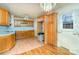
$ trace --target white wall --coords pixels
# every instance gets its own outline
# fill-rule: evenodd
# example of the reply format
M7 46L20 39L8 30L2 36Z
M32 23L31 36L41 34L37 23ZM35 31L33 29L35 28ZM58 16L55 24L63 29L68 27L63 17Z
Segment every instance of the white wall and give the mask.
M63 6L63 7L58 9L58 10L55 11L58 12L58 46L60 47L64 47L70 50L72 53L79 54L79 46L78 48L79 42L79 38L78 40L79 36L77 35L73 35L75 34L79 34L79 20L78 22L79 18L77 15L79 15L79 4L68 4L70 5ZM68 28L68 30L64 30L62 27L62 17L61 19L62 14L67 13L68 12L72 13L74 17L73 16L74 24L74 29L69 30Z

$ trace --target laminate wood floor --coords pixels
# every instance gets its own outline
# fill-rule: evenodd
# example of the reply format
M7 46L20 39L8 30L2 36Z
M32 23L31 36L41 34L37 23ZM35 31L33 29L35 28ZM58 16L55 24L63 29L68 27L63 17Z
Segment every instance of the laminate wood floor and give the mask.
M20 39L16 40L16 44L15 45L12 49L1 54L2 55L14 55L22 53L33 49L37 48L41 46L40 43L37 38L29 38L27 39Z
M34 49L20 54L21 55L73 55L70 51L64 48L61 48L53 47L50 45L44 45L44 46L37 48Z
M37 38L32 39L34 38L30 38L28 39L22 39L16 40L16 45L10 50L6 52L1 54L2 55L73 55L70 51L64 48L61 48L55 47L51 45L47 44L43 46L42 47L40 43L37 39Z

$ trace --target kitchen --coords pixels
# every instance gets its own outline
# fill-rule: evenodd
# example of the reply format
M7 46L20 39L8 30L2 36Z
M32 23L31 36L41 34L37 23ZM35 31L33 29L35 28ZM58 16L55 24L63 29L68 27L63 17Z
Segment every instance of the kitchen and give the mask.
M79 34L75 31L75 30L73 23L68 24L64 24L64 27L62 24L65 22L62 22L62 19L68 20L68 22L73 22L72 19L72 17L75 21L74 14L77 15L79 15L74 11L77 10L78 12L78 4L74 4L58 3L49 3L45 4L39 3L0 3L0 54L6 55L10 54L12 55L16 55L20 54L21 55L26 54L24 55L33 54L31 55L35 54L39 55L40 54L59 55L67 55L78 54L78 50L74 43L74 42L69 38ZM71 6L73 6L76 8L71 8ZM74 35L73 35L72 36L73 32L75 32ZM75 22L75 26L77 26L78 22L77 25ZM77 42L76 46L78 44L78 40ZM42 52L37 52L37 51L41 51ZM72 35L70 37L68 35ZM66 43L71 42L68 44ZM33 52L36 51L37 53ZM66 12L65 10L66 8ZM77 27L76 29L78 29ZM76 36L75 37L77 38ZM75 48L77 49L74 49Z

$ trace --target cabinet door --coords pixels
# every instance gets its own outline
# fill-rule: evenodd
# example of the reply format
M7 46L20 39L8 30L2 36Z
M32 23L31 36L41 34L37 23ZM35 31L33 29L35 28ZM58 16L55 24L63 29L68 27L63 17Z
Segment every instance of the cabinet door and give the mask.
M7 11L5 9L3 12L3 23L4 25L8 25L9 24L8 21L9 23L8 19L9 20L8 16L9 16Z
M5 25L5 26L9 25L9 20L8 22L9 18L9 14L7 10L1 9L0 10L0 25Z
M57 41L56 36L57 38L56 33L56 29L57 31L56 26L57 25L56 22L57 15L58 14L54 13L52 14L51 14L47 16L48 18L48 19L47 32L48 38L47 36L48 40L47 38L47 43L53 45L53 46L57 46Z
M2 22L2 10L0 10L0 26Z

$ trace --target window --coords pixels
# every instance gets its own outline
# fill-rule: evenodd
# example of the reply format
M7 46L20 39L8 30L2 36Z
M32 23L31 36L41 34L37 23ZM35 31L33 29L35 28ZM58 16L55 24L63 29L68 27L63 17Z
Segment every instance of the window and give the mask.
M73 29L73 18L72 13L67 13L62 15L63 25L63 29Z

